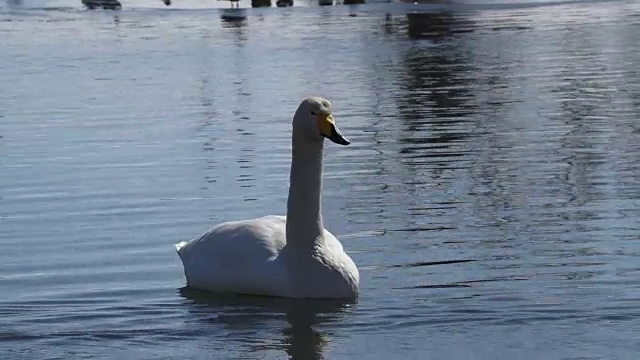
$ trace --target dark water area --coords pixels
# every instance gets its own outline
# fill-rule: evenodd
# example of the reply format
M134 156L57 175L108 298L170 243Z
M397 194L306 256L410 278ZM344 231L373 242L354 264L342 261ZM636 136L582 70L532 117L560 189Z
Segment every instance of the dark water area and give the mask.
M463 2L429 5L375 4L321 7L307 1L290 8L248 9L245 21L223 21L211 2L176 2L168 9L159 1L123 2L123 11L85 11L78 1L0 4L0 312L0 358L5 359L93 358L98 359L248 358L271 359L636 359L640 348L640 4L630 1L540 2ZM325 226L338 237L361 270L361 296L356 304L212 295L187 289L174 243L194 238L218 222L284 213L288 186L291 117L300 100L309 95L325 96L333 102L336 119L352 146L326 146L323 206Z

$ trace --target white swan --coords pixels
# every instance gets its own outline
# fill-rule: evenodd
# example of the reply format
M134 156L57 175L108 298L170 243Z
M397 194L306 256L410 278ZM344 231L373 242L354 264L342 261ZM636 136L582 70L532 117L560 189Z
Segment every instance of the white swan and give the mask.
M335 124L330 101L319 97L311 97L304 100L297 109L292 122L292 159L286 217L274 215L248 220L226 222L216 226L202 236L191 241L176 244L176 248L183 265L188 287L203 290L295 298L317 298L336 299L357 297L359 290L359 272L351 258L345 253L341 244L336 237L324 228L321 213L323 145L325 137L337 144L348 145L349 141L343 137Z

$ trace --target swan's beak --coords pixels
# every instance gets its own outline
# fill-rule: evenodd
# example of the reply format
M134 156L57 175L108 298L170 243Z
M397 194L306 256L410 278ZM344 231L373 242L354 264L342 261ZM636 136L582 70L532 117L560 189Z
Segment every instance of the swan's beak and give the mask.
M350 141L343 136L340 131L335 124L334 119L332 115L318 115L317 117L318 125L321 135L327 138L333 142L342 145L349 145Z

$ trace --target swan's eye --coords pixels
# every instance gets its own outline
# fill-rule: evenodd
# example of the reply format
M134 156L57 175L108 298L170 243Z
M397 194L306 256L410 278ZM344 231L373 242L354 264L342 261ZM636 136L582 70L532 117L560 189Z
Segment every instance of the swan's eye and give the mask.
M317 116L317 113L313 111L311 111L311 114L315 116Z

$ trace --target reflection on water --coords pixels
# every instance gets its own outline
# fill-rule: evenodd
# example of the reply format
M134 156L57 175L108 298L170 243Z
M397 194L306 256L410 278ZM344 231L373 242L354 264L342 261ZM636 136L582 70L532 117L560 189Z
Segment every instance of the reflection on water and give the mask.
M492 1L490 5L462 5L415 15L416 5L374 5L248 9L242 22L222 18L218 10L146 10L107 12L29 10L0 13L0 77L5 85L0 92L0 293L0 311L5 325L0 331L4 358L250 358L349 359L366 357L412 359L427 352L437 358L530 359L624 359L637 354L633 324L638 320L640 289L638 264L640 143L639 6L625 1L517 5ZM217 222L285 212L290 160L290 121L299 100L314 93L331 99L343 131L353 141L349 147L326 146L323 217L361 269L361 297L357 304L334 304L203 294L184 289L184 277L172 244L195 237Z
M416 158L437 156L436 151L443 147L448 156L465 155L446 148L450 143L460 143L466 141L470 134L464 131L465 124L475 114L473 109L474 99L470 89L470 79L465 75L473 71L465 59L453 50L434 47L425 48L415 47L406 50L403 55L403 66L407 75L403 77L405 92L397 98L399 112L404 123L405 135L401 142L410 145L400 151L405 154L413 154ZM413 14L408 18L410 37L414 37L411 28L420 33L420 38L432 40L435 45L439 39L446 39L454 28L459 25L459 21L448 15ZM414 158L412 155L404 158Z
M469 20L455 14L412 14L407 17L409 38L422 40L400 52L401 74L400 91L395 101L398 114L399 144L398 150L403 167L402 176L406 191L412 194L408 204L408 213L425 218L416 221L412 229L449 228L449 225L441 224L436 225L431 217L434 211L444 212L453 210L457 201L441 194L455 188L461 170L467 167L469 148L467 144L473 135L478 119L473 79L469 74L474 74L473 61L458 44L448 42L454 34L468 27Z
M240 29L245 27L248 19L245 9L231 8L233 9L227 9L221 10L220 18L222 22L223 27Z
M325 359L323 353L330 342L330 336L315 329L320 326L329 328L339 315L349 311L351 303L340 301L295 300L264 297L242 296L223 294L216 294L194 290L185 287L178 290L181 296L192 301L189 310L200 319L208 318L202 326L217 328L220 324L228 331L238 335L233 337L247 343L250 352L263 352L267 350L283 350L288 354L290 359ZM261 332L255 330L264 327L275 328L279 329L281 336L274 339L272 335L267 338ZM203 332L217 332L203 328Z
M233 34L235 41L232 43L237 46L241 46L245 43L248 38L248 19L245 14L244 10L238 9L226 9L221 11L221 24L226 33Z

